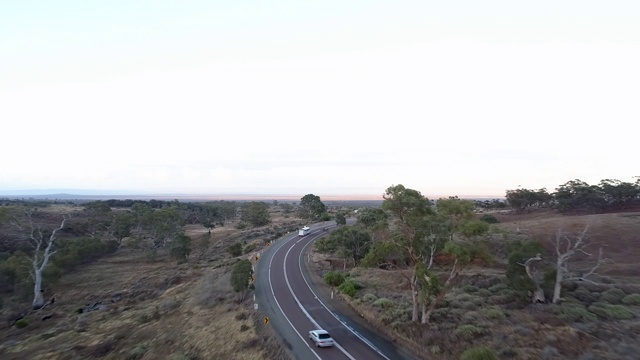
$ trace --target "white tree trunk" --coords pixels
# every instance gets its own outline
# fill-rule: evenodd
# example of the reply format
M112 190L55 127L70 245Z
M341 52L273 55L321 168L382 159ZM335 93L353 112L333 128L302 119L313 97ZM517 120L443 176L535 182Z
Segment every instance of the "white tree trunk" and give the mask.
M427 304L428 300L426 298L425 301L422 302L422 312L421 323L424 324L428 323L429 318L430 316L430 312L428 312Z
M533 281L535 288L532 295L532 303L545 303L545 298L544 291L540 284L538 277L534 271L533 266L534 261L541 261L542 259L539 253L537 256L533 258L528 259L524 264L526 272L530 279Z
M34 277L34 298L32 304L33 309L41 309L44 305L44 297L42 287L43 273L47 266L51 256L56 252L53 248L57 232L63 229L67 218L63 219L60 226L53 230L48 240L45 240L42 233L38 227L37 232L31 218L31 214L28 213L31 230L29 238L33 243L35 249L33 257L33 269L32 269ZM42 256L42 260L40 263L40 253L43 246L45 246Z
M427 308L427 301L423 302L423 306L421 322L423 324L428 324L430 320L430 316L435 308L444 298L446 294L452 285L452 282L457 279L459 273L457 269L457 264L458 260L456 259L454 262L453 267L448 278L434 300Z
M32 304L33 309L39 309L43 307L44 305L44 298L42 288L42 272L40 271L36 271L35 273L34 296L34 298Z
M418 321L419 308L418 293L418 286L415 269L414 271L410 282L411 287L412 301L413 301L412 320L414 322Z
M555 304L559 303L561 300L561 293L562 283L564 276L564 264L561 264L560 261L561 258L559 258L558 261L556 268L556 276L554 286L554 290L552 302Z
M554 243L556 254L556 277L554 287L553 299L552 302L557 305L561 300L562 281L571 273L568 263L578 252L588 256L592 256L584 250L588 245L586 239L592 218L580 234L575 237L571 237L564 235L560 229L557 231ZM600 248L598 260L595 266L585 275L579 279L586 278L594 274L604 260L602 258L602 249Z

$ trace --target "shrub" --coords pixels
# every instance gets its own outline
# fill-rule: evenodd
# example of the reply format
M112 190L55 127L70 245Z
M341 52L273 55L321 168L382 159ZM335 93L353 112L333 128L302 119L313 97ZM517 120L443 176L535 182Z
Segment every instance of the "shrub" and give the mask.
M596 301L598 301L599 296L595 294L590 292L587 288L579 286L571 295L577 299L587 304L590 304Z
M461 360L498 360L498 359L494 352L489 348L485 346L480 346L471 348L465 350L461 356Z
M622 298L621 302L626 305L640 305L640 294L630 294L632 295L628 295L623 298Z
M486 309L482 310L482 316L487 319L496 320L501 320L506 318L506 316L502 310L501 309L493 308L489 308L491 309Z
M233 257L237 257L241 255L242 255L242 244L238 242L232 244L227 247L227 252Z
M483 334L483 330L473 325L460 325L455 331L455 335L461 339L468 340L470 340Z
M479 289L479 288L473 285L466 285L461 289L466 293L474 293L478 291Z
M243 251L245 255L251 252L256 248L258 244L254 242L246 246Z
M348 280L343 283L339 286L339 290L350 297L354 297L357 291L357 289L356 285L352 280Z
M247 224L243 222L239 222L235 227L239 230L243 230L247 228L248 226Z
M592 321L596 320L596 316L592 313L587 310L583 305L579 304L567 303L563 304L554 308L550 309L562 320L569 322L588 321Z
M478 296L485 297L490 297L492 294L492 292L486 289L479 289L477 293Z
M635 314L625 306L619 305L608 305L604 308L607 313L610 319L617 320L629 320L634 318Z
M363 301L370 303L376 301L378 299L377 296L371 293L368 293L364 295L362 299L363 299Z
M29 323L27 319L21 319L17 321L16 321L15 325L16 327L21 329L26 327L30 324Z
M244 324L242 324L240 328L240 331L243 332L249 330L250 327L248 325Z
M509 289L509 287L507 284L503 283L499 283L495 285L490 287L491 288L487 289L493 293L498 293L503 291Z
M490 224L494 224L499 222L497 218L494 215L490 214L484 214L484 215L480 217L480 221L486 222L486 223Z
M147 351L146 347L142 346L136 346L135 348L130 351L127 355L126 359L129 360L137 360L143 357Z
M375 306L380 307L386 309L388 309L394 306L394 302L392 300L385 298L380 298L373 302L374 307Z
M337 287L341 285L345 282L345 276L340 272L334 271L330 271L325 275L324 280L328 285Z
M626 295L622 290L616 288L612 288L603 292L600 297L600 301L612 304L619 304Z
M477 323L480 316L479 312L475 311L468 311L463 314L463 319L464 323Z
M191 238L186 235L178 235L172 242L170 252L171 255L179 264L187 261L187 259L191 252Z
M431 321L436 322L443 322L447 317L451 309L447 308L437 308L439 309L434 309L432 313L431 314Z
M589 311L605 319L616 320L627 320L631 319L635 317L634 313L626 307L621 305L603 304L596 304L598 305L593 305L588 308Z

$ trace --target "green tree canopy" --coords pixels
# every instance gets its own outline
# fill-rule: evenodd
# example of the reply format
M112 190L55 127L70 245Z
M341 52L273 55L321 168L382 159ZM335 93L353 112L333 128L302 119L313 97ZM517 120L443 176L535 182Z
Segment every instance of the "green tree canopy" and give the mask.
M357 266L369 251L372 241L371 237L368 232L352 227L342 227L325 237L319 240L314 244L319 251L328 252L338 252L344 259L352 259Z
M250 261L246 259L243 259L236 264L232 272L231 277L231 284L234 291L242 293L241 300L242 301L248 288L252 273L253 275L252 265Z
M267 225L271 222L271 218L269 212L269 205L263 202L251 201L253 202L247 203L243 206L242 215L242 221L246 222L250 224L255 227Z
M299 210L299 216L304 219L309 220L316 220L320 219L322 215L326 212L326 208L325 204L321 201L320 197L312 194L307 194L301 198Z

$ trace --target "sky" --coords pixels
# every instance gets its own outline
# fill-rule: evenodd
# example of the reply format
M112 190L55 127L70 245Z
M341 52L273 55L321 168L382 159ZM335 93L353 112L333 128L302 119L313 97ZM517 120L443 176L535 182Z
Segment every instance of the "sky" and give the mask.
M508 188L553 189L570 180L580 179L594 185L604 178L633 182L639 174L638 145L640 109L640 1L608 1L435 1L317 0L223 1L112 0L0 1L0 194L30 189L80 189L119 193L213 193L369 195L379 198L388 186L402 184L430 196L503 196Z

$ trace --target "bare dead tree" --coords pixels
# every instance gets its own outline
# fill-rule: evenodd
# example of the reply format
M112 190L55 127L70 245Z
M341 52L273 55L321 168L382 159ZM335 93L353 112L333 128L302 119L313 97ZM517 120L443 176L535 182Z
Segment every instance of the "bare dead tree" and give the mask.
M525 267L525 271L534 284L535 288L532 294L532 303L545 303L545 296L544 291L541 285L540 275L534 265L543 260L540 253L535 255L537 256L527 259L524 264L519 264Z
M25 215L27 222L26 227L18 222L12 223L17 227L26 233L26 239L33 248L33 253L31 259L32 266L30 270L34 281L34 296L32 304L33 309L41 309L45 304L44 297L42 288L43 274L48 264L50 259L56 252L55 247L55 243L59 231L63 229L68 218L64 217L59 227L52 230L50 236L46 236L40 224L35 224L33 218L36 209L25 211Z
M596 283L587 278L593 275L597 275L597 269L607 260L602 258L602 248L600 248L598 258L596 264L585 274L581 276L571 276L573 273L569 266L569 261L573 259L579 253L589 256L593 256L585 250L589 244L587 235L591 222L589 222L578 236L573 238L564 234L560 228L557 232L553 242L556 252L556 277L554 286L553 303L557 303L562 300L561 296L562 281L567 280L575 280L588 281Z

